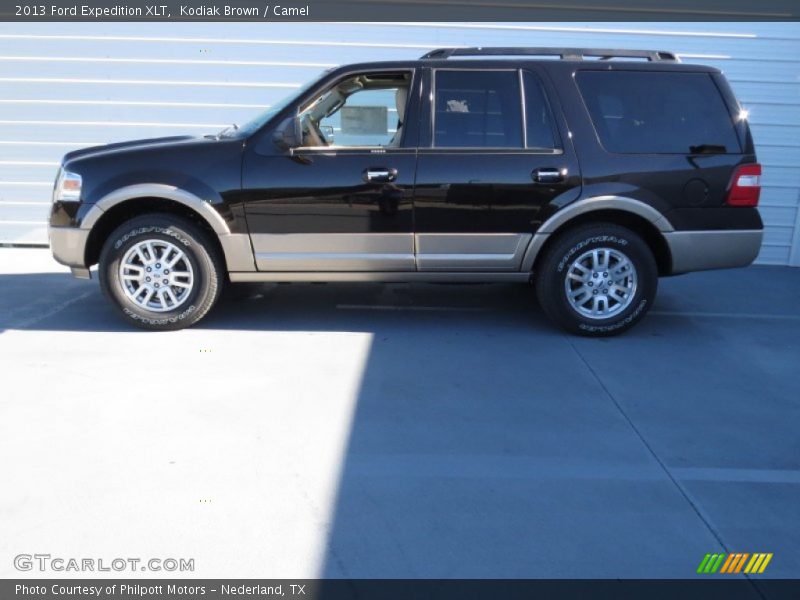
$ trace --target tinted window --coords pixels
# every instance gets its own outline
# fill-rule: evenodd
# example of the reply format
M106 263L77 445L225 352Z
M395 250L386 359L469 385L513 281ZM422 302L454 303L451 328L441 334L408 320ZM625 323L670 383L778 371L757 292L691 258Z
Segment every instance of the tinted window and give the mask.
M551 111L540 82L536 76L528 72L523 73L525 95L525 110L527 130L526 135L527 147L532 148L554 149L557 147L555 133L554 123Z
M439 71L435 75L435 86L434 146L439 147L481 147L522 148L522 137L521 103L518 73L514 71Z
M741 149L735 132L733 120L711 76L704 73L637 72L625 71L581 71L577 77L580 90L604 147L611 152L626 153L681 153L716 152L739 153Z

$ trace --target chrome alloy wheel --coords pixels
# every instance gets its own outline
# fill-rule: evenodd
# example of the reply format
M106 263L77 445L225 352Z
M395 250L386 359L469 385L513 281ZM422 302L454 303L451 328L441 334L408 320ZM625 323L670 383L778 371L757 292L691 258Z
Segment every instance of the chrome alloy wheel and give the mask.
M137 243L126 252L119 266L119 276L125 295L137 305L146 310L156 312L164 312L174 310L185 302L193 289L194 277L192 266L186 254L174 244L160 239L150 239Z
M592 319L604 319L622 312L631 304L637 290L637 272L631 260L624 254L616 249L606 248L596 248L581 254L569 267L565 282L566 296L571 307L582 316Z

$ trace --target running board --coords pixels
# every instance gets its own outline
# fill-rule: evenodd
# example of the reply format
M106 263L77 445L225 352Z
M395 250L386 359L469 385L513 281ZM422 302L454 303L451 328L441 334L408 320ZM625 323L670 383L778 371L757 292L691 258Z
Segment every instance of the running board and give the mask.
M530 281L531 272L430 272L410 271L408 272L230 272L229 277L231 282L386 282L429 282L468 283L491 283L510 282L525 283Z

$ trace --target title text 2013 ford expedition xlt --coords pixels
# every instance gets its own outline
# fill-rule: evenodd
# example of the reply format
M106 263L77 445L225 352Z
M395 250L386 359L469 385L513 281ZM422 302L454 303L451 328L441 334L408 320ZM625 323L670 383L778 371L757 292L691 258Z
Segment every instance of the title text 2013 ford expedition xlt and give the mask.
M683 64L669 52L562 48L447 48L430 52L418 60L368 63L337 67L245 125L200 138L177 137L116 143L66 154L55 184L49 232L53 256L83 278L96 263L102 289L126 321L150 329L177 329L196 323L214 306L223 285L233 282L341 281L534 282L542 309L555 323L574 333L599 336L621 332L641 319L653 303L659 276L751 264L759 252L763 226L757 209L761 173L747 121L724 76L714 68Z

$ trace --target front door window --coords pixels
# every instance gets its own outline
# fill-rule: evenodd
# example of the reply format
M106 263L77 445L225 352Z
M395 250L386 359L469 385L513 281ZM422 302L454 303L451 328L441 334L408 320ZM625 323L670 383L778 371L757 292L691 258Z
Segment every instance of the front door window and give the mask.
M411 79L411 72L367 73L352 76L340 81L307 104L300 113L305 147L400 147L403 135L403 124Z

